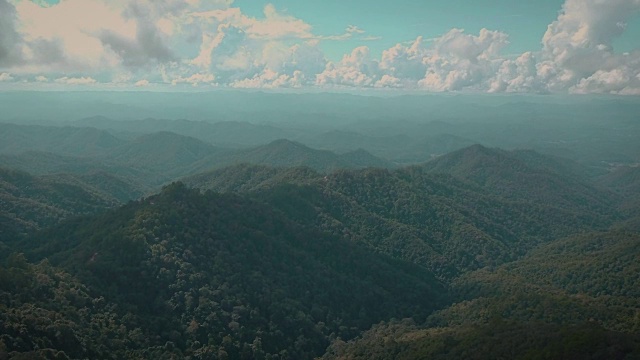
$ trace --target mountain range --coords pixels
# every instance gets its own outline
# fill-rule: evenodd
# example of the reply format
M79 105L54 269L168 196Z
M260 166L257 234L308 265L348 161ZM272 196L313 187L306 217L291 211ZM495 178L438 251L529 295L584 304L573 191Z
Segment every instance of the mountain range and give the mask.
M99 129L80 126L1 125L0 164L0 358L309 359L414 359L418 358L521 359L583 358L602 359L633 359L640 353L637 259L640 254L637 168L633 163L594 165L531 150L494 148L491 144L465 144L467 138L452 134L450 152L432 153L406 167L359 148L327 150L313 149L300 140L276 138L259 144L248 136L246 143L230 138L229 147L194 136L171 132L172 121L158 123L160 131L126 128L114 129L105 119L90 120L109 125ZM400 149L404 135L370 129L344 138L395 138Z

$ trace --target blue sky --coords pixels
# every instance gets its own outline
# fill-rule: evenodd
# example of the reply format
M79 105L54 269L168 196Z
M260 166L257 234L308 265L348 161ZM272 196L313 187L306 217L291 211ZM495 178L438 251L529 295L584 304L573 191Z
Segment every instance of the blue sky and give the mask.
M539 49L541 39L547 27L556 17L562 6L563 1L559 0L516 1L510 0L465 0L431 1L401 0L392 1L376 0L341 0L307 1L277 0L271 2L277 7L306 20L320 33L333 34L342 32L346 25L355 25L362 28L373 36L379 36L383 39L368 44L374 53L380 53L399 42L411 40L421 35L427 38L434 38L443 34L453 28L461 28L474 33L483 28L503 31L509 34L511 43L505 51L517 53ZM323 47L328 55L336 60L359 44L355 40L343 43L326 43ZM236 0L234 4L253 16L261 16L264 4L253 0Z
M132 88L211 87L359 89L372 88L436 92L593 93L640 95L640 0L539 0L535 1L479 0L418 1L414 0L334 0L312 1L288 0L71 0L0 0L0 89L90 87Z

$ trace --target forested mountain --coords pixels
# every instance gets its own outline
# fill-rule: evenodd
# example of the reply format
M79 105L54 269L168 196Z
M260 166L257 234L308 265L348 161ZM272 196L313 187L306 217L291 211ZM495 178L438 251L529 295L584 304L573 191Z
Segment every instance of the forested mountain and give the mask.
M640 219L637 168L631 164L581 163L529 150L508 150L467 144L470 129L437 121L420 125L399 121L396 128L388 124L351 134L347 124L335 139L335 147L307 147L312 139L332 140L325 128L299 132L269 125L158 121L160 131L150 131L153 120L122 124L98 117L81 123L102 128L25 126L7 125L0 142L0 358L309 359L522 358L574 358L621 359L637 357L640 345L638 264ZM386 154L418 164L403 167L372 154ZM222 148L227 133L230 148Z
M18 235L58 223L62 220L80 215L93 214L118 205L142 195L137 189L121 179L102 173L87 174L82 176L62 175L53 175L33 176L24 172L0 168L0 216L2 223L0 230L0 239L5 241L14 238Z
M391 171L378 169L369 169L357 171L340 171L324 176L305 169L278 170L261 167L234 167L184 179L186 183L200 188L221 191L248 192L253 197L273 204L295 218L335 234L345 234L351 240L383 253L424 266L444 277L453 276L461 272L514 259L536 244L565 236L584 229L605 229L619 218L615 204L607 191L599 190L577 182L571 177L552 176L542 170L532 171L532 181L516 182L517 177L526 176L521 169L505 162L498 174L507 181L511 181L510 188L517 188L518 196L511 195L492 183L483 184L466 181L462 172L456 176L437 174L427 167L418 166ZM489 151L488 161L499 165L502 152ZM542 196L539 192L541 188L558 188ZM537 176L536 171L544 175Z
M329 172L341 169L348 169L368 167L394 167L392 163L377 158L363 150L351 152L341 155L336 154L330 151L312 149L300 143L284 139L280 139L265 145L245 150L239 150L227 153L217 157L206 160L207 166L200 164L200 168L207 168L220 167L244 163L258 165L264 165L276 167L285 167L306 166L320 172Z
M504 357L520 359L575 358L611 359L635 359L640 353L640 323L638 295L639 284L637 275L640 270L637 259L640 254L640 237L639 233L620 230L611 232L596 232L571 237L538 247L522 259L491 270L484 269L466 274L453 283L455 304L432 315L428 321L429 327L421 327L410 321L379 324L353 342L334 341L324 359L378 359L453 358L490 359Z
M588 180L584 180L584 175L574 173L580 169L578 165L571 166L568 162L560 162L554 158L540 155L532 151L515 151L509 152L498 149L491 149L478 144L443 156L426 163L424 166L430 173L449 174L466 181L472 182L503 196L512 199L530 199L540 203L567 208L579 206L585 211L591 211L597 208L601 211L612 207L616 200L615 194L593 187Z
M62 155L87 157L104 154L110 150L122 145L124 141L112 135L106 131L93 128L85 128L63 127L28 125L0 124L0 153L19 153L27 151L39 151L55 153Z
M174 183L157 195L97 218L71 222L44 232L25 243L34 259L48 257L50 262L73 274L84 284L77 287L79 292L63 310L55 304L38 303L42 310L26 308L32 298L11 300L21 304L3 318L2 340L9 351L32 352L52 328L47 322L30 325L28 338L15 328L35 312L79 311L85 303L107 302L111 308L94 305L99 311L80 318L66 319L64 341L56 343L56 348L75 358L90 356L115 358L168 356L167 352L197 358L210 358L225 353L231 358L274 357L288 359L307 359L322 354L331 339L339 336L348 338L384 319L411 316L422 320L447 299L444 287L425 269L369 252L346 240L294 222L272 207L233 195L204 194ZM17 287L30 294L40 291L57 291L48 284L39 285L38 271L49 271L46 265L14 265L10 259L3 271L3 298L13 298L6 290ZM84 327L96 321L99 338L86 336ZM105 311L111 321L101 323ZM24 274L17 278L11 278L12 271Z
M256 147L236 149L221 148L196 138L165 131L137 135L133 133L114 135L106 131L88 128L14 125L0 125L8 130L0 140L0 166L21 170L36 174L56 174L61 173L84 174L99 171L127 179L137 186L140 191L156 190L162 185L184 176L242 163L280 167L307 166L321 172L329 172L334 170L373 167L395 167L393 163L376 157L361 149L341 154L325 150L315 150L296 142L281 139ZM240 125L239 131L248 125ZM75 141L79 137L84 141Z
M158 132L170 132L199 139L199 140L224 147L257 146L280 139L295 137L297 132L280 128L274 126L234 121L223 121L214 123L203 121L175 120L167 120L150 118L132 121L117 121L101 116L97 116L76 121L68 124L71 126L90 127L107 130L139 134L148 134Z

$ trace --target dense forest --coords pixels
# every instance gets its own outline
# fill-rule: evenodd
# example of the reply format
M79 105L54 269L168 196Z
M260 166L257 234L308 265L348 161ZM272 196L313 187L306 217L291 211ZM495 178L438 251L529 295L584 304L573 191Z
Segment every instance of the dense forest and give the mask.
M376 121L359 129L356 122L330 129L228 121L213 123L182 120L116 121L99 116L57 125L0 124L0 359L545 359L640 359L640 172L637 145L628 139L639 130L626 117L617 124L628 133L604 132L589 150L584 143L565 141L566 147L527 134L505 127L506 135L491 134L494 125L472 137L480 125L441 122L384 124ZM598 133L598 127L588 127L581 135ZM495 147L494 137L501 137L503 149ZM572 130L572 123L562 123L559 128Z

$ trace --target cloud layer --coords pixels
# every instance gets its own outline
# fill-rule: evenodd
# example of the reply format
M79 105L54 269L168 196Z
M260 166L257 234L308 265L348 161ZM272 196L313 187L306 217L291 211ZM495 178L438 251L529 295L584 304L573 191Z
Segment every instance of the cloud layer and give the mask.
M265 6L263 16L257 18L246 15L229 0L62 0L55 6L43 6L27 0L0 0L0 81L4 84L31 82L83 86L113 85L136 87L161 86L220 86L250 88L302 88L306 87L389 88L434 91L453 91L563 93L600 93L640 95L640 49L627 53L616 53L613 47L614 41L626 31L626 23L640 12L640 0L566 0L556 20L548 26L539 49L514 56L506 56L502 51L510 41L507 33L482 29L476 35L455 28L434 39L417 38L391 47L378 56L372 54L365 42L380 38L352 24L346 24L344 32L337 34L317 34L310 24L269 4ZM337 61L328 61L321 49L321 43L346 40L363 43Z

